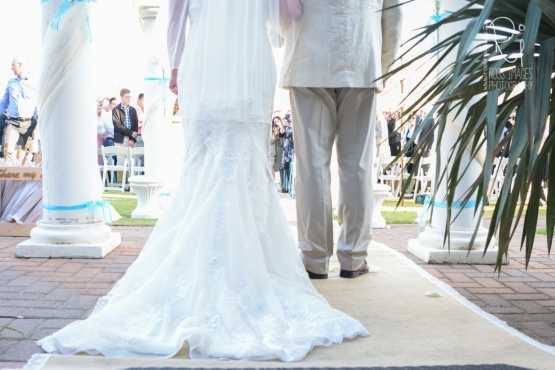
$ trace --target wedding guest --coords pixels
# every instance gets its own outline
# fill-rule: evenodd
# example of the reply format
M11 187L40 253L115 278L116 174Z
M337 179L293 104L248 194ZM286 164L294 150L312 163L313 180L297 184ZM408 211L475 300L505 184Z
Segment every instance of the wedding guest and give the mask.
M282 140L280 137L280 131L282 126L281 119L282 118L275 116L272 121L271 146L270 150L270 154L272 169L272 176L275 181L275 174L280 171L282 156L283 158L283 152L281 149Z
M100 121L102 125L103 129L102 144L104 146L114 146L114 127L112 117L113 112L110 101L109 99L105 98L102 102L100 117Z
M113 111L116 107L118 104L117 98L115 97L113 97L109 99L110 111Z
M140 93L138 96L137 103L138 127L138 131L139 135L141 135L143 131L144 125L144 93Z
M431 153L434 143L435 137L434 128L434 124L427 124L423 126L419 135L418 140L420 144L425 146L425 149L423 151L423 156L428 157ZM423 111L416 116L421 118L419 120L417 117L417 128L424 123L424 119L427 114Z
M284 126L283 139L283 143L282 174L283 172L282 180L282 192L285 193L292 194L293 188L293 172L294 150L294 146L293 129L290 122L286 121Z
M103 101L106 99L98 99L97 102L97 150L98 148L99 150L103 143L103 139L105 131L104 125L103 124L101 114L102 116L103 106Z
M293 170L295 158L295 142L293 138L293 129L292 122L289 118L285 125L285 131L283 135L284 138L283 143L283 170L285 178L285 187L283 190L284 193L287 193L294 197L294 186Z
M416 116L413 115L410 119L404 131L404 147L405 157L412 158L414 154L417 143L417 139L418 138L414 137L416 128ZM412 173L415 167L413 162L409 160L407 164L407 172Z
M5 151L9 157L13 157L17 145L25 145L26 139L32 135L36 126L37 118L37 111L36 90L30 82L28 77L24 70L23 62L17 58L12 61L12 71L15 77L10 80L0 101L0 115L4 115L3 143L5 147Z
M389 134L388 139L390 150L392 156L398 156L401 151L401 144L402 138L401 134L398 130L397 123L396 113L390 112L388 113L387 124L388 132Z
M114 128L114 140L116 144L131 145L132 147L135 143L138 135L138 117L136 109L130 105L131 97L131 90L124 88L120 91L121 103L116 106L112 113L112 117Z
M511 113L511 114L505 124L502 133L502 141L503 145L502 145L500 150L498 156L503 156L504 158L508 158L510 153L510 149L512 133L516 120L516 113Z
M5 124L6 116L2 114L0 114L0 147L3 142L3 135L6 123ZM0 158L4 157L3 156L3 150L0 150Z

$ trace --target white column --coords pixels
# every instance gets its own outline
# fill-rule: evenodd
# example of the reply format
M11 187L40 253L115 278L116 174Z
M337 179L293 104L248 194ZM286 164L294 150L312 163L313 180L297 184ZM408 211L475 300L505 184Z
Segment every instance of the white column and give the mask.
M477 225L479 221L478 214L474 214L475 203L471 202L464 204L460 202L462 196L470 186L472 182L480 173L482 169L482 165L477 158L471 158L469 152L460 167L464 169L468 163L469 168L459 185L456 193L455 202L451 210L451 219L449 220L445 201L447 188L446 181L436 184L438 191L432 217L432 221L427 224L417 238L409 241L408 251L428 263L492 264L496 264L497 250L494 245L490 245L488 251L484 253L487 235L487 229L480 225L471 250L469 251L470 244ZM440 147L441 159L442 163L437 164L441 169L450 168L447 161L452 148L456 140L465 117L464 111L456 117L452 115L447 118L449 125L445 131ZM464 0L441 1L442 11L457 10L468 3ZM442 30L439 39L443 39L465 27L467 23L459 22ZM450 224L449 243L445 243L445 232L447 224ZM456 54L452 53L452 58L441 67L442 69L448 63L453 62Z
M160 61L158 50L153 44L152 39L156 36L155 17L152 13L142 19L147 46L146 50L149 54L148 64L145 77L145 112L143 133L145 156L145 176L132 176L129 180L132 189L137 195L137 207L132 213L132 218L142 218L153 219L158 218L161 214L160 191L162 187L163 151L163 135L167 133L163 129L166 120L165 98L168 85Z
M382 146L387 146L387 138L388 136L387 127L384 121L384 118L381 112L382 108L380 96L376 100L376 118L374 135L372 135L372 139L371 146L375 148L373 156L373 163L372 167L373 171L372 179L373 183L372 194L372 204L371 208L372 214L372 220L371 229L383 229L387 228L387 223L381 212L384 201L388 198L392 197L391 187L385 184L378 183L378 174L380 162L380 158L382 150Z
M112 232L103 220L103 212L111 212L101 201L101 186L97 161L96 136L96 120L93 71L92 34L89 28L89 2L77 2L58 18L63 0L51 0L43 4L43 67L40 84L39 99L39 126L43 159L43 216L31 233L31 239L20 243L16 249L16 257L59 257L102 258L122 242L120 234Z

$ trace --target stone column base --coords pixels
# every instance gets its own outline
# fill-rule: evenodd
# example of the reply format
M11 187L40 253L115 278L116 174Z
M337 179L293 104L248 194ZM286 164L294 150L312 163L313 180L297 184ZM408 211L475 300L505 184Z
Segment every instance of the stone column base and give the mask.
M470 253L466 250L452 250L437 248L431 248L426 245L422 245L418 239L411 239L408 244L408 251L426 263L431 264L468 264L491 265L496 265L498 248L489 248L485 255L483 250L471 250ZM507 259L502 263L507 264Z
M408 240L408 251L426 263L431 264L463 264L496 265L497 259L498 249L495 244L491 245L484 254L484 250L487 236L487 230L482 228L478 232L478 234L475 239L473 249L469 251L468 246L472 238L473 232L464 230L452 230L450 247L444 243L444 238L443 231L439 231L427 225L419 235L417 239ZM505 259L502 264L507 264L509 260Z
M134 191L137 195L137 207L132 212L131 217L134 219L155 219L159 218L161 214L160 191L162 187L161 183L157 180L151 179L145 176L134 176L129 179L132 191Z
M115 248L121 244L121 234L110 231L112 230L102 222L97 222L85 224L51 224L39 222L36 227L32 230L30 239L18 244L16 248L16 257L35 258L103 258Z

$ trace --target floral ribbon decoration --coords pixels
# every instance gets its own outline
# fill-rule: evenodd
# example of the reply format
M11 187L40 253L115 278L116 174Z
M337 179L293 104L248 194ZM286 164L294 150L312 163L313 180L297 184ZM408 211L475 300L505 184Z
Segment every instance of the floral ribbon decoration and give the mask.
M59 28L63 18L70 9L74 6L80 4L84 4L93 2L96 0L62 0L51 20L50 23L51 28L55 30L55 31L59 31ZM42 4L50 2L52 0L41 0ZM88 24L88 18L87 21ZM90 31L90 26L89 29Z

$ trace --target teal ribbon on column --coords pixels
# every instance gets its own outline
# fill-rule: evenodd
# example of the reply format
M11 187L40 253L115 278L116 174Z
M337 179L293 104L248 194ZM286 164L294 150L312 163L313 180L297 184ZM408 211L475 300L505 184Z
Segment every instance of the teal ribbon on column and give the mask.
M101 208L105 222L112 223L111 214L111 210L108 202L104 200L97 200L95 201L90 201L78 204L72 205L52 205L42 204L43 209L48 211L61 212L68 212L84 210L88 210L93 214L97 209ZM108 212L108 215L105 213Z
M424 206L429 206L433 204L434 208L449 209L447 208L456 209L466 209L475 208L477 204L476 200L458 201L453 201L451 205L449 205L447 201L439 201L437 200L432 202L431 198L426 198L424 202Z
M430 20L431 19L433 23L437 23L441 21L452 13L450 12L440 12L442 13L437 13L431 16Z
M51 21L50 22L50 26L56 31L58 31L63 18L70 9L74 6L79 4L90 3L96 0L62 0ZM42 0L42 5L48 2L52 0Z

